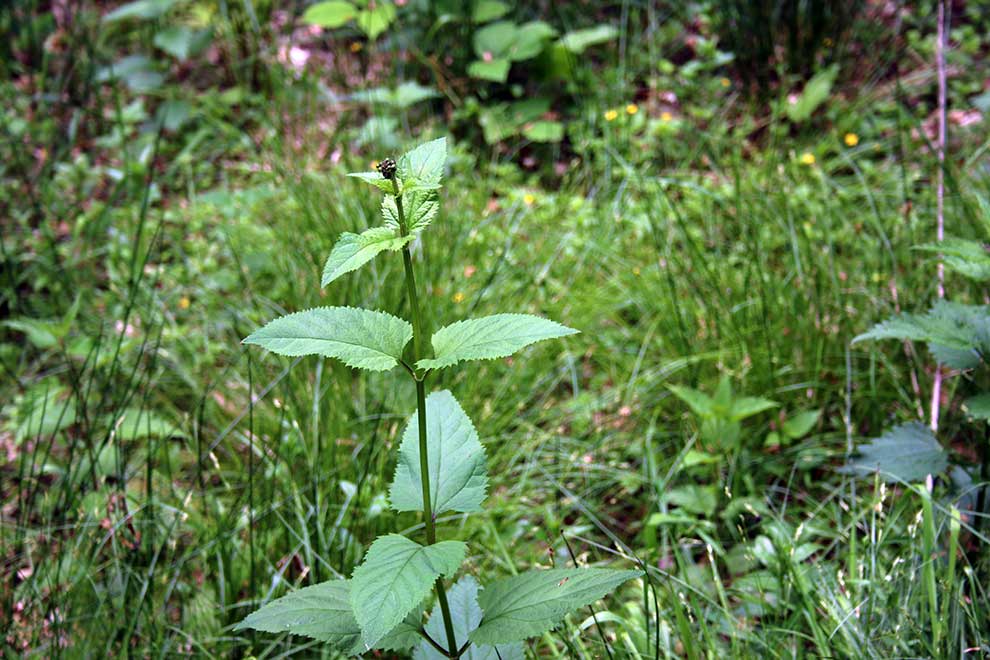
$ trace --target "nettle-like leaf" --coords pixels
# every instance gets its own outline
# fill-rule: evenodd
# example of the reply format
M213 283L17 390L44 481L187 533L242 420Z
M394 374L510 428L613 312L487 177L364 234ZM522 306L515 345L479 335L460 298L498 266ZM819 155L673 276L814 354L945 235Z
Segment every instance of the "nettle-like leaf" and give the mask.
M371 172L362 172L348 173L347 176L359 179L378 188L389 195L394 194L394 189L393 180L384 178L378 171Z
M273 633L292 633L331 643L335 647L344 651L350 651L359 640L361 631L353 614L350 603L350 580L332 580L319 584L303 588L271 602L251 614L235 626L235 630L252 629Z
M442 177L446 160L446 138L442 137L421 145L406 153L397 160L397 170L399 178L405 183L414 184L423 187L439 187Z
M402 194L403 208L408 228L411 233L417 233L429 226L439 210L439 198L436 192L427 190L414 190ZM397 203L394 196L386 196L382 202L382 213L386 226L397 231L399 227Z
M864 340L887 339L895 339L919 341L941 345L950 348L965 350L973 349L986 340L987 328L990 323L990 308L983 306L966 305L944 301L938 301L927 314L902 313L876 325L869 331L854 338L853 344Z
M433 335L431 341L436 358L419 360L417 366L424 369L439 369L451 366L465 360L479 360L506 357L535 342L577 334L579 331L540 317L523 314L499 314L491 316L455 322L438 330Z
M877 472L887 483L903 481L919 481L928 475L942 473L948 466L948 459L946 453L941 447L930 428L919 422L912 422L898 426L867 444L858 447L859 456L851 460L838 471L861 477L871 477Z
M990 251L986 244L976 241L950 237L946 237L942 242L921 245L915 248L922 251L941 254L944 263L947 268L975 281L990 281Z
M471 421L451 393L445 390L430 394L426 399L428 454L431 503L434 515L447 511L468 512L480 511L486 494L487 481L484 449L478 439L478 435ZM399 511L423 511L423 505L419 443L419 423L417 414L413 414L406 428L399 451L399 459L389 497L392 507Z
M401 535L390 534L379 538L372 544L362 564L355 569L351 580L350 605L361 629L362 640L366 648L371 649L423 601L438 577L454 573L463 561L466 551L466 544L459 541L444 541L428 546L423 546Z
M465 575L447 593L452 625L456 642L461 647L481 622L483 614L478 602L479 584L473 576ZM472 644L461 657L464 660L524 660L524 651L521 643L509 643L496 646ZM440 609L435 607L425 628L428 634L443 645L446 643L446 634ZM420 640L413 653L413 660L442 660L446 658L424 640Z
M378 371L385 371L397 366L405 346L412 337L413 329L408 322L383 312L347 307L323 307L311 309L277 318L244 339L242 343L259 345L277 354L289 356L320 355L339 359L350 367Z
M355 270L371 260L382 251L391 250L399 250L412 240L412 236L399 236L393 227L375 227L358 234L346 232L341 235L328 258L322 274L321 286L325 286L342 275Z
M350 655L357 655L367 650L361 639L361 630L353 614L350 602L351 580L332 580L320 584L303 588L271 602L251 614L234 627L234 631L252 629L276 634L287 633L309 637L324 642ZM418 631L421 625L422 608L414 608L406 618L376 643L375 648L382 650L407 651L413 648L421 638Z
M589 568L536 570L496 581L481 591L478 600L484 614L483 622L469 637L476 644L496 645L525 639L550 630L561 621L566 614L593 603L627 581L642 576L642 571Z

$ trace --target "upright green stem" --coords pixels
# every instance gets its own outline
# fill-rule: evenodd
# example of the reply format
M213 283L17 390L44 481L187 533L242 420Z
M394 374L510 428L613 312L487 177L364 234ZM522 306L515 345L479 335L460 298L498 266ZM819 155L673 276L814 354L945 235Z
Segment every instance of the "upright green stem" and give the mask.
M429 468L425 384L423 374L412 373L416 385L420 464L424 522L428 546L436 543L436 525L432 507ZM421 349L423 329L421 313L410 248L407 243L402 250L407 294L410 305L413 322L413 364L423 356ZM435 589L445 629L450 657L455 658L460 656L453 627L449 606L442 578L438 577L435 583ZM397 209L400 235L404 237L408 235L402 199L399 193L398 182L393 178L393 187Z

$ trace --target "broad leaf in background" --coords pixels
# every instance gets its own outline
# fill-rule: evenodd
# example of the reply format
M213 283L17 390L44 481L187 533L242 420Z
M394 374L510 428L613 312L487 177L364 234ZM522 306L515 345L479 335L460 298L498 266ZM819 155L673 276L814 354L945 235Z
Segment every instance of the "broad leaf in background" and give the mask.
M120 21L127 19L138 19L142 20L155 19L159 18L165 14L172 6L176 4L177 0L137 0L118 7L105 15L102 19L102 23L110 23Z
M498 19L508 13L511 8L508 4L499 0L477 0L473 7L471 19L475 23L484 23Z
M412 326L407 322L383 312L345 307L322 307L304 311L277 318L244 339L242 343L259 345L277 354L289 356L320 355L339 359L350 367L379 371L385 371L397 366L405 346L412 337Z
M319 2L308 7L302 17L302 22L327 28L335 28L343 26L357 16L358 10L352 3L340 0L333 0L324 2Z
M120 79L132 91L136 93L143 93L152 91L160 87L164 79L164 75L158 71L156 63L144 55L130 55L122 58L111 65L99 69L94 77L97 82L107 82Z
M395 229L388 227L376 227L364 231L360 235L346 232L341 235L330 254L323 270L321 285L324 287L342 275L358 269L381 252L388 250L394 251L399 250L405 245L412 240L413 236L408 235L404 237L398 236Z
M235 626L235 630L251 629L274 633L290 633L309 637L326 642L343 651L350 651L359 641L361 632L352 612L350 602L350 580L332 580L319 584L303 588L271 602L251 614Z
M356 22L359 27L367 36L372 42L382 33L383 33L396 18L396 6L387 0L377 0L373 5L369 3L368 9L362 10L356 18Z
M154 45L180 61L185 61L201 53L209 44L212 38L212 28L207 28L199 30L194 30L184 26L172 26L157 32L153 41Z
M479 511L486 495L487 480L485 462L485 452L473 425L450 391L431 393L426 399L427 417L428 458L432 508L435 515L448 511L467 512ZM419 442L419 421L415 412L407 425L399 451L399 459L389 496L392 507L399 511L423 511Z
M582 53L589 47L610 41L614 39L618 36L619 32L615 26L607 24L602 24L596 27L577 30L568 32L559 39L558 43L569 51L577 55Z
M455 322L438 330L431 339L436 358L432 359L422 359L417 364L421 369L438 369L448 367L465 360L479 360L506 357L535 342L577 334L578 331L544 318L523 314L500 314L491 316Z
M642 576L642 571L587 568L536 570L496 581L481 591L478 600L484 614L483 622L469 637L476 644L494 645L523 640L550 630L567 614L595 602L628 580Z
M806 84L800 96L794 103L786 103L786 113L792 122L801 123L809 119L816 109L827 100L838 73L838 65L833 65L815 74Z
M990 393L984 393L969 398L964 401L964 407L967 413L975 419L990 420Z
M927 475L942 473L948 466L948 458L928 426L918 422L912 422L898 426L867 444L858 447L859 456L851 460L839 471L861 477L871 477L878 472L881 478L888 482L917 481L924 479Z
M463 644L480 623L483 617L482 611L477 601L479 585L473 576L465 575L447 592L450 611L455 638L458 644ZM496 646L472 644L462 656L462 660L524 660L524 651L521 643L509 643ZM445 643L446 635L439 606L432 613L425 627L426 632L435 640ZM413 660L444 660L445 656L441 654L425 641L421 640L415 649L413 655Z
M354 570L350 596L351 608L361 628L363 642L367 648L372 648L422 602L439 576L453 574L463 561L466 551L466 544L459 541L444 541L425 547L399 534L390 534L378 538L371 546L362 564Z
M564 132L564 127L562 122L541 120L525 125L523 129L523 134L526 138L535 142L558 142L562 140Z
M350 98L356 101L376 105L382 105L398 109L405 109L427 99L439 96L435 89L421 85L415 81L406 81L393 88L378 87L356 92Z

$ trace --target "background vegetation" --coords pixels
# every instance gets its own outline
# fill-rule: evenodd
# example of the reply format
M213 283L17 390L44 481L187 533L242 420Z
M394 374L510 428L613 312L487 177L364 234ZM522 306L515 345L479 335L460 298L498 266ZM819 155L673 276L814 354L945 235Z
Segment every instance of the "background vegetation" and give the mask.
M273 316L319 304L403 307L400 272L386 259L317 295L313 286L338 232L363 230L378 217L377 198L343 175L433 136L447 135L455 147L444 206L422 250L431 321L511 310L544 314L583 331L562 343L530 349L512 365L492 361L438 381L469 407L490 455L493 497L485 515L442 519L470 539L470 566L505 575L533 566L643 563L649 574L530 647L531 655L575 658L732 657L979 657L990 653L987 425L966 397L986 388L985 366L946 368L937 444L905 470L865 470L857 449L903 423L927 419L936 361L923 342L850 342L895 311L924 311L936 297L935 254L913 249L936 238L936 3L857 1L539 2L384 0L321 3L205 0L144 0L112 6L87 0L22 0L0 7L0 222L0 395L0 621L4 656L320 656L320 646L302 639L231 631L256 606L293 588L348 574L376 534L417 524L385 506L394 446L415 397L408 385L313 358L289 360L246 350L239 340ZM949 8L945 224L950 235L981 242L990 237L986 112L990 109L990 3L956 1ZM985 284L949 271L945 295L952 301L986 305ZM877 465L914 448L897 434Z

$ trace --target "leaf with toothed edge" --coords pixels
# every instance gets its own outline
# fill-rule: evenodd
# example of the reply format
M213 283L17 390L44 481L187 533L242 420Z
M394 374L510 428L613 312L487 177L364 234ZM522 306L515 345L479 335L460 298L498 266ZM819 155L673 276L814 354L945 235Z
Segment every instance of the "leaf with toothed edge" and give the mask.
M346 232L341 235L328 258L324 268L320 287L324 287L342 275L358 269L381 252L388 250L394 251L399 250L413 239L412 235L403 237L397 235L395 229L388 227L375 227L358 234Z
M470 638L473 643L492 645L519 641L549 631L569 613L598 600L628 580L642 576L642 571L592 568L536 570L496 581L481 591L478 601L485 615L479 627L471 633Z
M350 582L345 580L332 580L324 583L302 588L270 602L249 615L235 626L234 630L252 629L272 633L290 633L304 636L330 643L341 649L350 649L360 638L360 629L352 613L349 600Z
M245 338L242 343L259 345L277 354L288 356L319 355L341 359L347 366L375 371L385 371L397 366L405 346L412 339L413 329L408 322L383 312L347 307L322 307L302 311L275 319Z
M466 551L466 544L460 541L445 541L423 546L399 534L389 534L378 538L371 546L363 562L353 572L350 598L351 608L361 628L363 644L371 649L425 599L439 575L452 575L463 561Z
M464 575L447 592L452 625L456 642L461 647L469 638L470 633L474 631L482 621L483 614L478 602L479 584L472 575ZM524 660L523 644L517 642L496 646L471 644L461 656L461 660ZM446 635L441 613L439 608L434 608L424 629L435 640L446 642ZM444 660L445 656L440 653L424 640L420 640L413 653L413 660Z
M465 360L479 360L506 357L535 342L577 334L579 331L540 317L523 314L499 314L491 316L455 322L438 330L431 339L436 358L419 360L417 366L423 369L441 369Z
M478 439L478 435L471 421L451 393L447 390L432 393L426 398L428 454L432 509L435 516L447 511L466 512L480 511L486 495L487 477L485 462L485 451ZM389 492L390 505L397 511L423 511L423 503L419 445L419 424L417 415L413 414L404 432L394 479Z

